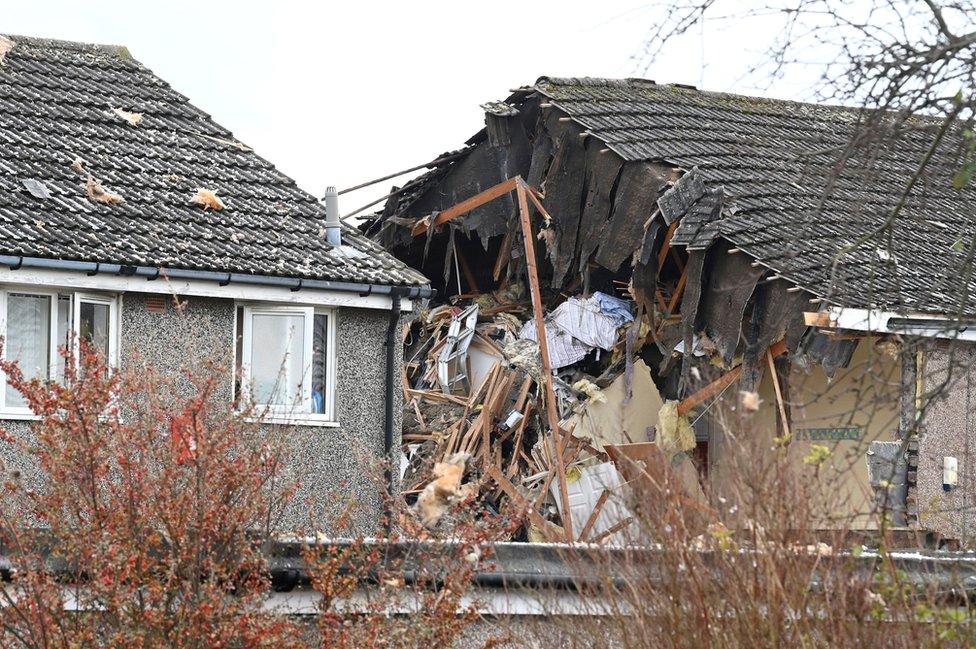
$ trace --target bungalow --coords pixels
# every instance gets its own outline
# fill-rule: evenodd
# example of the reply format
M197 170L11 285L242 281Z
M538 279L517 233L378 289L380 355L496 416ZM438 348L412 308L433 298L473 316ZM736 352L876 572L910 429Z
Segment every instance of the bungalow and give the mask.
M125 48L12 36L0 38L0 325L7 358L16 360L29 376L56 379L64 367L57 350L79 335L101 349L112 364L121 367L153 366L165 372L178 372L186 360L207 358L227 368L223 389L228 404L241 397L268 409L268 424L294 425L302 487L288 521L295 529L347 505L334 495L343 483L362 528L372 530L383 502L360 457L380 458L399 444L399 382L393 380L401 342L398 332L400 318L431 292L424 277L339 220L334 200L323 205L134 59ZM27 435L34 415L13 390L0 390L0 419L8 432ZM31 475L30 458L2 457L6 469ZM171 296L178 296L183 306L175 310Z
M925 117L872 116L856 109L731 95L641 79L542 78L485 107L485 126L459 150L436 159L427 173L392 191L383 209L363 229L401 259L425 273L444 297L488 304L494 313L525 311L527 292L509 288L521 283L527 263L519 205L504 183L519 175L538 208L539 278L561 356L563 384L607 387L624 355L629 372L645 365L657 391L694 425L695 439L680 443L694 460L707 491L719 497L729 469L728 430L716 417L720 404L752 411L751 435L787 444L797 464L826 446L836 472L826 486L837 506L826 523L873 527L879 493L890 488L896 523L947 538L969 541L976 527L971 511L976 493L972 383L973 256L976 190L954 188L952 179L960 164L957 132ZM631 300L637 317L603 353L562 318L597 293ZM601 417L592 431L562 410L562 425L592 444L590 463L608 443L646 443L660 435L658 400L636 419L624 410ZM539 475L533 447L513 450L510 478L524 465L532 479ZM870 124L879 138L850 142ZM872 470L884 456L889 459L886 477ZM534 328L514 328L519 337L534 337Z

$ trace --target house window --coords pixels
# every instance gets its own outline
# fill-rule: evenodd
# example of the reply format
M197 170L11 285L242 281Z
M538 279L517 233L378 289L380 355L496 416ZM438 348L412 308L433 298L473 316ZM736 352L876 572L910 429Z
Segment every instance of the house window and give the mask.
M297 306L270 306L244 305L237 308L237 366L240 370L235 397L258 408L268 419L332 421L334 400L334 318L331 310Z
M89 340L104 356L110 364L115 364L117 327L116 323L117 305L116 298L75 293L9 289L0 291L0 330L5 340L3 352L5 359L17 362L25 377L61 381L65 373L65 360L60 351L76 341L73 332L78 332L81 338ZM0 395L0 415L31 415L23 396L4 381L4 389Z

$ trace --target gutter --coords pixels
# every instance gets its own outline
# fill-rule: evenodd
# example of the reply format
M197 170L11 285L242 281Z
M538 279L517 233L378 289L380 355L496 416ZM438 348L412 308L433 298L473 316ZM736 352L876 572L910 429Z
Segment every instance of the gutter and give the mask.
M102 274L143 277L150 281L162 278L189 280L212 281L224 286L232 283L287 288L293 292L306 288L359 294L361 296L373 295L390 296L397 295L411 299L432 298L437 292L429 286L404 286L297 278L241 273L183 269L170 269L162 267L125 265L113 263L88 262L8 255L0 255L0 265L8 266L12 270L28 268L82 272L91 275Z

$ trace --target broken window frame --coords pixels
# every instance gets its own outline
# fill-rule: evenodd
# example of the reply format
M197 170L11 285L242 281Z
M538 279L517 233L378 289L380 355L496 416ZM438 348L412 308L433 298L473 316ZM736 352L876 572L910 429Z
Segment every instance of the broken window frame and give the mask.
M6 341L8 337L8 308L10 295L21 295L33 297L43 297L49 299L47 347L46 351L47 363L46 376L38 377L61 382L64 377L64 367L60 349L65 346L59 335L59 304L62 298L69 298L68 334L70 346L70 360L77 369L80 347L80 337L76 334L80 331L82 303L108 307L107 357L106 362L110 368L117 368L119 356L119 295L99 294L68 290L41 289L33 285L5 285L0 288L0 334ZM0 390L0 420L35 419L39 417L26 405L8 405L6 374L0 371L2 386ZM8 347L5 343L1 357L7 359ZM27 375L32 373L21 368Z
M338 426L335 410L336 374L336 309L326 307L268 303L236 302L235 306L234 329L234 371L235 381L233 393L234 404L238 409L253 408L256 420L269 423L327 426ZM302 349L304 366L301 370L300 395L289 403L279 404L254 403L250 401L253 388L250 361L254 350L253 321L255 315L300 316L303 320ZM322 412L316 412L315 400L312 394L315 365L322 361L322 354L317 353L315 335L316 319L325 316L324 383L324 393L322 397ZM283 358L283 364L289 362Z

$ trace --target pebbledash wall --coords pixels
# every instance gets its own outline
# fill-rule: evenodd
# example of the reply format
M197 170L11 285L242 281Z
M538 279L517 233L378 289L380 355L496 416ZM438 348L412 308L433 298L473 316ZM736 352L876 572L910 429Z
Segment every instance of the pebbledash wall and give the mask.
M389 310L336 307L336 380L335 413L339 426L290 426L286 429L290 444L288 469L301 484L281 523L286 532L334 531L335 516L349 510L354 532L365 534L377 533L383 509L381 463L384 437L385 347ZM145 293L124 293L120 313L120 363L123 368L150 366L167 373L179 373L190 361L208 358L230 369L235 349L234 328L235 302L229 298L181 297L186 306L178 311L168 298L165 313L149 311ZM19 472L25 480L40 478L28 457L3 457L7 470ZM2 421L2 425L13 435L31 436L30 421ZM219 397L231 402L233 379L229 369ZM401 408L395 408L395 447L399 448ZM395 394L397 404L403 396ZM402 354L394 355L400 363Z

